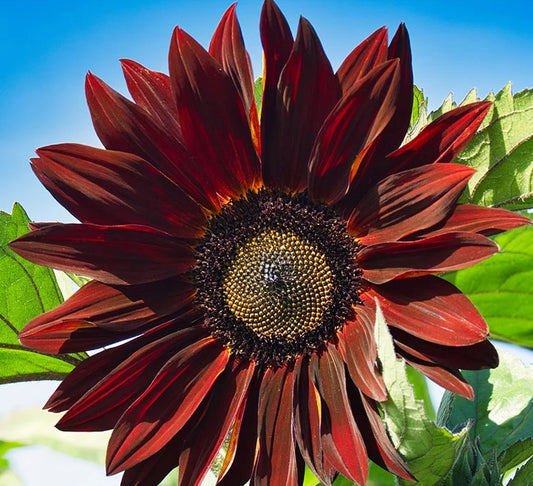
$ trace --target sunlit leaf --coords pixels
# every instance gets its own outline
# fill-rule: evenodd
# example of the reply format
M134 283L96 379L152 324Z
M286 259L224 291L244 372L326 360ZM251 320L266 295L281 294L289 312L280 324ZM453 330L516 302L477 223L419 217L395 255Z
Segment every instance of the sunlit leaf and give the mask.
M533 484L533 458L531 458L522 466L518 469L515 475L512 480L508 484L508 486L522 486L529 485Z
M11 215L0 211L0 383L47 379L62 379L82 357L81 355L64 355L53 357L30 351L19 344L17 334L30 319L59 305L63 298L52 270L32 264L15 255L7 246L10 241L27 232L29 219L20 205L15 204Z
M381 404L387 429L392 440L414 475L418 480L418 486L433 486L446 477L450 471L455 461L460 454L467 436L467 426L457 433L453 433L444 428L437 427L433 421L427 416L422 402L416 399L412 386L407 377L404 362L396 358L391 337L381 312L378 308L376 319L376 337L378 344L378 354L383 370L383 377L389 393L389 399ZM400 484L414 484L408 481L400 480Z
M456 272L445 274L444 277L465 293L476 306L486 320L490 328L491 336L498 339L533 348L533 226L526 226L498 235L494 239L499 245L502 251L489 259L472 267Z
M513 470L533 456L533 438L529 438L517 442L500 454L499 461L502 472L505 472Z
M261 111L263 92L262 78L260 77L255 80L254 85L254 96L257 107L258 112L260 113Z

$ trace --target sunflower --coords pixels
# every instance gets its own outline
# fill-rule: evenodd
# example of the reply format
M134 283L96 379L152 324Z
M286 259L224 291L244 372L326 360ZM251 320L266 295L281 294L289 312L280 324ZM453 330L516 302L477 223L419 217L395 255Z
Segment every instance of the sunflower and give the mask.
M10 245L20 255L36 263L85 275L93 279L57 308L33 319L20 334L22 344L47 354L98 350L67 376L45 406L54 412L66 411L57 426L64 431L112 430L107 457L108 474L124 471L122 485L157 485L174 466L179 466L180 485L199 485L224 441L228 440L218 485L299 485L306 463L326 486L340 473L360 485L366 482L369 458L400 477L413 478L393 446L380 419L379 402L388 398L378 367L374 328L376 307L381 307L399 356L445 388L472 399L472 389L457 370L496 367L499 358L487 339L488 327L471 303L451 284L432 274L467 267L496 253L499 247L485 236L523 225L528 219L503 210L456 204L474 170L451 162L476 131L490 107L488 102L471 103L443 115L402 146L410 120L413 88L409 39L402 24L388 45L386 28L379 29L352 51L334 73L311 24L301 18L295 40L278 6L266 0L259 21L264 57L262 107L257 110L251 66L233 6L224 14L207 51L179 27L174 31L169 52L169 77L130 61L121 61L132 102L119 94L91 73L86 78L86 93L94 127L105 149L69 143L39 148L31 166L42 183L81 223L77 224L40 223Z

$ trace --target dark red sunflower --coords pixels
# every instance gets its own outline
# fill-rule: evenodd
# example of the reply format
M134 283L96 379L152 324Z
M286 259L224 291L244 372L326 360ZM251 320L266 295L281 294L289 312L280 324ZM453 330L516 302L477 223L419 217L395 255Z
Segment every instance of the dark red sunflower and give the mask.
M485 235L521 226L529 220L510 212L456 203L474 170L451 162L473 135L490 107L485 101L457 108L430 124L414 139L401 147L410 119L413 90L409 39L402 24L388 45L386 28L379 29L351 52L335 74L310 23L301 19L295 41L276 4L265 1L260 25L265 61L262 108L257 112L250 63L232 5L223 17L207 51L177 27L170 46L169 77L128 60L122 63L132 103L90 73L86 79L87 98L94 125L105 149L65 143L39 149L32 167L42 183L82 224L39 224L10 246L33 262L94 278L59 307L32 320L19 335L24 345L46 353L80 352L118 344L90 356L65 379L46 405L52 412L67 411L57 426L64 431L113 430L108 451L108 473L124 472L122 485L155 485L178 464L181 485L198 485L226 438L230 437L218 485L299 485L306 465L328 486L338 472L362 485L367 478L367 457L400 477L412 477L390 441L380 419L378 403L388 396L377 366L373 328L377 303L381 306L399 355L436 382L470 399L473 391L457 370L497 366L497 353L487 340L488 328L476 309L454 286L432 274L467 267L499 251Z

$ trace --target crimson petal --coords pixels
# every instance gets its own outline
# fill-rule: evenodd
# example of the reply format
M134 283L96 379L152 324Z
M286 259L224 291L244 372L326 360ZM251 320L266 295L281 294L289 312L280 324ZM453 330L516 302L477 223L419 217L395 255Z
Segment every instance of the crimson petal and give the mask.
M399 278L406 278L441 272L461 269L486 259L499 251L498 245L482 235L465 232L455 232L430 237L415 241L404 241L378 244L362 249L358 255L358 262L363 270L363 275L365 279L375 284L381 284Z
M241 406L246 397L250 383L254 373L255 366L253 361L249 362L245 361L233 360L217 381L210 395L210 399L206 409L205 417L195 426L179 459L179 470L180 486L197 486L202 480L213 460L234 421ZM198 440L199 436L203 440Z
M367 150L371 149L372 143L390 121L392 112L391 107L397 94L399 77L398 61L394 60L383 64L373 70L366 76L357 82L347 94L341 99L327 118L317 136L309 161L309 193L314 200L324 201L330 204L335 203L345 195L353 178L358 177L357 172L364 169L359 166Z
M184 273L194 264L193 250L189 244L183 240L148 227L135 225L107 226L88 224L62 224L58 223L27 233L10 243L10 248L24 258L38 264L72 272L94 278L108 284L140 284L164 279Z
M365 245L396 241L417 231L431 227L439 223L449 215L462 191L475 170L462 165L450 164L442 165L438 164L405 171L387 177L370 190L360 201L348 220L348 228L351 234L357 238Z
M207 330L199 326L194 326L165 336L159 339L152 339L150 343L139 349L118 365L69 409L56 426L59 430L70 431L90 431L105 430L113 428L121 416L126 410L148 387L165 363L175 355L194 342L207 335Z
M221 68L220 64L191 37L181 29L175 28L169 52L169 66L171 83L178 110L184 142L199 165L190 172L203 188L207 182L210 187L204 187L213 200L215 196L223 199L218 201L218 205L230 197L238 197L251 188L258 187L260 180L260 163L252 141L248 120L241 98L231 79Z
M301 17L292 51L280 76L275 104L271 112L264 112L262 129L263 173L265 184L269 187L276 187L296 192L305 189L308 163L313 143L326 117L340 98L340 88L320 42L314 30L307 20Z
M185 348L170 359L153 380L149 387L128 409L116 424L109 443L107 459L107 467L109 474L128 469L156 453L178 433L209 392L217 378L224 369L229 359L229 353L218 341L211 337L207 337Z
M447 346L468 346L485 340L488 334L488 328L483 318L467 297L462 294L455 286L438 277L431 276L417 278L391 282L368 289L360 295L366 307L375 308L375 298L377 297L388 325L397 328L430 342Z
M486 236L498 233L523 226L532 224L530 219L514 212L501 209L490 208L467 204L457 205L454 211L444 224L424 233L424 236L433 236L446 233L460 231L466 231L480 233Z
M250 59L245 47L241 29L236 16L236 4L232 4L227 10L223 16L211 40L209 48L209 53L218 61L225 71L230 77L235 87L242 97L246 111L249 115L252 106L255 106L253 74Z
M394 172L434 163L442 163L451 162L459 153L472 137L483 120L491 106L491 102L478 102L466 105L447 112L425 127L417 137L388 155L385 164Z
M341 332L337 334L339 342L339 350L349 372L351 379L360 390L368 396L379 401L385 401L388 395L383 380L376 366L377 354L377 350L374 335L374 323L375 319L368 313L366 308L358 307L355 319L347 322Z
M381 27L372 34L359 45L348 55L339 68L336 74L343 93L344 94L349 91L356 82L367 74L373 69L388 59L387 38L387 27Z
M266 370L261 384L258 415L259 419L258 430L259 442L253 474L253 486L283 485L290 486L298 486L301 472L299 471L293 434L293 393L294 379L293 372L286 367L281 367L277 369L270 368Z
M294 421L295 436L300 451L306 463L311 469L317 478L326 486L331 486L336 473L335 469L325 458L322 444L321 425L321 402L319 394L310 376L309 361L307 357L301 357L296 360L294 371L295 379L294 412Z
M171 90L169 77L166 74L150 70L138 63L131 60L120 60L128 89L136 103L143 108L169 133L178 139L181 139L181 129L179 123L177 110Z
M346 477L359 484L365 484L368 473L367 454L363 439L360 433L351 410L347 394L344 362L333 344L329 344L327 350L318 358L314 354L311 358L311 364L313 368L315 384L323 400L322 417L322 440L325 457L334 467Z
M105 150L74 144L62 144L42 148L36 151L40 158L32 159L34 172L57 200L82 222L107 225L136 224L145 225L183 237L197 237L201 235L206 218L200 207L179 188L160 172L144 160L128 153Z

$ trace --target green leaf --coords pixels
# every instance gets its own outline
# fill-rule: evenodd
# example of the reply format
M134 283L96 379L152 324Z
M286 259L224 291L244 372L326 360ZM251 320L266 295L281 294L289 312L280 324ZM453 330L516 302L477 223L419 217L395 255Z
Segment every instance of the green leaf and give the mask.
M437 427L433 421L426 415L423 403L416 399L413 389L407 377L404 362L396 358L392 339L379 307L376 317L376 338L378 345L378 354L383 370L383 377L389 393L389 399L381 404L387 429L394 444L406 462L411 471L418 480L418 486L432 486L436 484L447 476L464 446L467 435L467 427L455 434L444 428ZM400 484L414 484L400 479Z
M16 442L11 442L0 440L0 471L4 468L5 468L9 467L9 463L7 459L4 457L7 452L14 448L20 447L23 444Z
M260 77L255 80L254 85L254 96L257 107L257 110L259 114L261 111L262 104L263 90L262 78Z
M505 472L513 470L533 456L533 438L529 438L517 442L500 454L499 461L502 472Z
M428 417L433 420L436 418L436 412L431 399L427 379L422 373L409 366L406 369L407 376L409 381L413 387L415 398L423 403L425 412Z
M20 345L17 337L18 333L26 323L34 317L59 305L64 300L52 270L32 264L13 253L7 245L10 241L27 232L29 219L20 205L15 204L11 215L0 211L0 383L47 379L62 379L82 357L77 355L48 356L28 350Z
M518 469L515 475L512 480L508 484L508 486L524 486L533 484L533 458L531 458L523 466Z
M424 97L423 91L414 85L413 88L413 104L409 129L403 143L405 144L417 136L420 132L428 123L427 116L427 105L428 101L427 97Z
M474 266L460 271L444 274L443 277L455 285L468 296L481 313L488 323L492 337L520 345L533 348L533 226L526 226L499 235L493 238L499 245L502 251L489 259Z
M24 486L22 482L18 476L12 471L8 469L3 469L1 470L0 471L0 484L3 486Z
M496 95L491 93L486 99L492 101L493 105L476 134L454 162L474 167L477 171L470 180L460 202L468 202L484 206L517 209L530 208L533 203L533 90L525 90L513 96L510 82Z
M475 394L474 400L470 401L446 391L438 413L438 423L452 430L456 430L470 422L469 433L473 441L479 436L481 454L487 459L495 453L500 454L519 441L533 437L533 401L530 394L533 389L533 366L526 367L521 361L504 352L500 352L500 364L497 369L476 371L464 371L463 375L473 387Z

